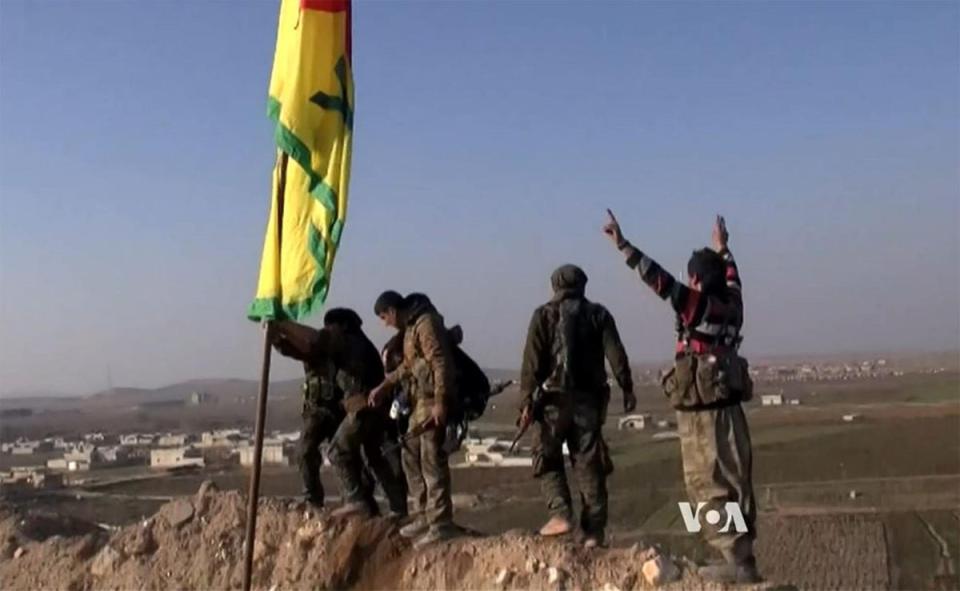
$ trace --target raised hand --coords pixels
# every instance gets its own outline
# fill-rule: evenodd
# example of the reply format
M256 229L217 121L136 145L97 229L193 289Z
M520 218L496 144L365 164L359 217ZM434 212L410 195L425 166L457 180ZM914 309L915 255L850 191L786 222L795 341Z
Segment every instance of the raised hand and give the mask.
M604 234L619 248L622 246L625 241L621 229L617 220L611 210L607 209L608 218L607 222L602 229Z
M720 215L717 215L712 233L712 239L714 250L718 252L726 249L728 244L729 236L726 226L724 217Z

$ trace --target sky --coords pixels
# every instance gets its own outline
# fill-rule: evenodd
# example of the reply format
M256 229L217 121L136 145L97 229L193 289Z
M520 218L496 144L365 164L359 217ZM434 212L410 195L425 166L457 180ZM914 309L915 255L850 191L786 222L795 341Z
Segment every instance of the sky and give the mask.
M744 283L746 312L744 353L751 356L846 352L957 349L960 342L960 4L953 2L424 2L359 0L354 6L355 138L349 211L328 304L355 307L378 345L389 336L372 313L373 300L384 289L427 292L450 324L462 324L467 350L485 367L518 368L530 313L550 297L549 274L560 263L578 263L588 274L587 296L609 307L634 362L667 360L672 350L672 313L628 269L600 231L606 207L614 209L629 240L677 274L693 249L708 244L714 214L725 214ZM113 385L152 387L190 378L257 377L260 367L261 331L244 316L254 291L267 215L274 149L265 104L279 5L273 0L57 1L3 0L0 4L0 394L92 392ZM298 365L275 358L274 377L296 377Z

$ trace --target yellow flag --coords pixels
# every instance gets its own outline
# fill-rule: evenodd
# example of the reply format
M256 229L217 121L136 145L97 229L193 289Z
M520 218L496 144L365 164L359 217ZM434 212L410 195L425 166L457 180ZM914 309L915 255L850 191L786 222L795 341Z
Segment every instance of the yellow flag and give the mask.
M354 94L352 78L350 0L281 0L275 56L269 89L268 113L275 125L277 161L274 171L272 204L266 232L256 296L248 311L248 317L253 320L302 319L323 305L329 290L333 265L346 215L352 137Z

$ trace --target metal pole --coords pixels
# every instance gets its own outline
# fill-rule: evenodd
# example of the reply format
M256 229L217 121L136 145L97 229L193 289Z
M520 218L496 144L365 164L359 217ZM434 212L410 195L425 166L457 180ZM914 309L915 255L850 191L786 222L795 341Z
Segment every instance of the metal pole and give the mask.
M245 545L243 591L250 591L251 585L256 528L262 454L269 382L273 325L268 321L264 328L264 335L262 364L255 429L254 455L248 497L247 525L245 539ZM277 185L277 252L279 273L279 260L282 256L282 243L286 171L289 158L287 153L280 152L278 162L276 179Z
M261 472L261 464L267 404L271 355L271 338L272 326L269 322L265 324L264 333L263 357L256 420L253 463L248 495L248 505L246 526L243 589L247 591L251 590L251 583L259 491Z

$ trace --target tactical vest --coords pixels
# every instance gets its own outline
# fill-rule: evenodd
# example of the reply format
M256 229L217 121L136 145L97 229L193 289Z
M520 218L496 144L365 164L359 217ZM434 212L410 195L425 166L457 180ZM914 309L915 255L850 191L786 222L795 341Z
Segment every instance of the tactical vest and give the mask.
M660 379L665 394L676 411L698 410L721 407L752 400L753 384L747 360L739 355L738 349L742 338L737 327L728 316L720 323L702 322L691 330L686 329L678 321L678 331L684 350L676 359L673 367ZM710 344L707 352L695 351L689 346L692 338Z
M327 360L317 364L312 364L305 367L305 378L302 388L303 392L304 410L318 410L332 407L338 404L342 398L342 390L338 387L337 378L339 373L332 361Z

